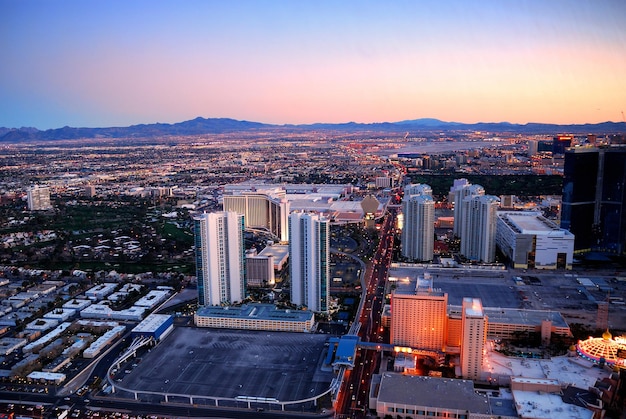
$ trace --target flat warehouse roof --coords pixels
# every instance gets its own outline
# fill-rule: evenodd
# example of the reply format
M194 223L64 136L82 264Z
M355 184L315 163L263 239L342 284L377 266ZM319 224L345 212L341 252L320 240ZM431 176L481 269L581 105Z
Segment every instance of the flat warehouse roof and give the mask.
M491 414L486 397L478 394L474 391L474 383L470 380L466 380L386 373L382 377L378 398L379 402L411 405L446 409L467 410L472 413Z

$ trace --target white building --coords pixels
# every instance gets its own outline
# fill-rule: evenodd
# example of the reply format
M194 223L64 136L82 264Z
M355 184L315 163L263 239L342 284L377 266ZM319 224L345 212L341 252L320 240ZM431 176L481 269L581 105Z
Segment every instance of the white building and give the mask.
M50 191L48 187L41 186L35 185L27 189L27 199L28 209L32 211L45 210L51 209L52 207L50 200Z
M405 188L404 197L402 202L403 218L402 243L402 255L407 258L417 261L430 261L433 259L434 241L434 201L432 197L432 189L427 185L410 185Z
M487 318L483 310L481 299L467 297L463 299L462 312L462 330L461 353L461 369L463 378L468 379L477 380L481 379L482 366L485 352L485 347L487 332Z
M496 242L497 211L499 204L499 200L497 197L488 195L472 195L465 198L462 203L462 215L461 246L460 253L468 259L473 260L490 263L495 261Z
M496 242L502 253L508 257L513 267L525 269L529 268L546 269L572 269L575 236L569 231L559 228L556 224L542 216L540 212L497 212L497 229Z
M234 193L231 195L224 195L223 200L223 207L224 211L233 211L244 216L245 228L262 229L266 230L271 233L282 242L288 241L288 217L290 210L290 204L286 198L284 191L274 191L273 193L267 192L250 192Z
M293 212L289 218L289 249L291 288L291 302L300 306L305 306L310 310L316 312L327 312L329 305L329 258L330 254L329 245L330 234L329 227L329 220L322 216L313 213Z
M232 211L222 211L224 212L206 213L194 218L195 247L196 257L196 274L198 283L199 305L204 306L226 304L240 301L245 298L244 257L244 244L243 240L244 216Z
M87 298L94 301L98 301L103 299L107 296L115 291L119 284L113 283L104 283L95 286L88 290L84 293Z
M486 194L483 187L479 185L473 185L468 183L466 179L458 179L459 182L455 181L453 188L454 202L454 221L453 232L455 236L462 237L463 231L463 226L464 218L463 214L464 208L462 204L465 198L472 196L481 196Z

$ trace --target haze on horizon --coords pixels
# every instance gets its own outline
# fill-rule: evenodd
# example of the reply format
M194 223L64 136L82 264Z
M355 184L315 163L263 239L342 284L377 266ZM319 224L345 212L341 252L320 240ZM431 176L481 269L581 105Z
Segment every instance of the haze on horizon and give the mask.
M0 48L3 63L0 67L0 127L106 127L158 122L174 123L199 117L222 117L276 124L363 122L390 122L428 117L457 122L538 122L564 124L622 121L622 112L626 110L626 4L623 0L483 1L319 1L239 0L233 1L191 0L180 3L167 1L69 0L62 2L0 0Z

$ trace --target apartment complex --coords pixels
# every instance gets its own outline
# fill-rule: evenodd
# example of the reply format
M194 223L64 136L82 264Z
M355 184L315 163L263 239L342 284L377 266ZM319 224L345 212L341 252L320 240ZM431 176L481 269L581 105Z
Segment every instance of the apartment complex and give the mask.
M463 378L468 379L477 380L481 378L487 332L487 317L483 309L481 300L476 298L464 298L462 304L462 332L461 355L461 370Z
M315 327L314 313L310 311L292 310L280 309L271 304L245 304L239 307L227 306L223 307L218 306L204 307L199 308L194 317L195 326L202 327L224 328L250 330L278 331L297 332L311 332Z

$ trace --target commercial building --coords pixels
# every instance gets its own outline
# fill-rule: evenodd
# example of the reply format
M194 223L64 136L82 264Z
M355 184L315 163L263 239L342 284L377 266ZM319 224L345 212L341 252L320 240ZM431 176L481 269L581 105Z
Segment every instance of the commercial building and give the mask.
M161 314L150 314L135 327L131 332L131 336L132 338L140 336L145 337L150 337L158 341L167 336L173 329L173 316Z
M538 212L497 212L497 224L496 243L501 252L507 257L514 268L526 269L530 268L545 269L572 269L575 236L570 232L560 228L553 222L545 218Z
M461 369L463 378L474 380L480 379L481 377L487 334L487 318L482 306L481 300L476 298L464 298L462 308L462 332L461 355Z
M559 312L547 310L537 310L491 307L483 307L484 316L488 319L486 337L493 339L511 339L531 333L541 333L542 341L549 343L551 334L566 336L571 336L571 332L568 324ZM462 344L461 334L462 328L462 315L463 307L450 305L448 309L448 345L453 347Z
M245 273L247 286L252 287L270 286L275 284L274 265L274 257L271 255L261 256L256 253L256 249L246 251L246 271Z
M444 350L447 324L447 294L432 288L432 282L427 279L418 279L416 283L412 282L403 283L398 280L398 285L391 298L391 323L390 338L391 344L395 345L440 352Z
M31 187L27 188L27 201L28 209L32 211L45 210L51 209L52 207L50 200L50 191L48 187L36 185Z
M434 214L435 206L430 186L417 184L418 185L410 185L405 188L402 204L403 216L402 243L402 255L407 258L414 261L430 261L433 259L434 247Z
M125 333L126 327L122 325L114 327L106 332L89 345L89 347L83 351L83 358L94 358L98 356L101 352L108 348L121 336Z
M248 192L234 193L231 195L224 195L223 200L223 207L224 211L233 211L244 216L245 228L250 229L259 229L267 231L282 242L288 241L288 217L290 210L290 204L286 199L284 191L276 191L274 192Z
M299 332L311 332L315 327L314 313L311 311L280 309L270 304L246 304L239 307L228 306L224 307L220 307L216 306L199 308L194 317L195 326L201 327L228 328L234 329L276 331Z
M234 211L225 212L205 213L194 218L195 251L196 259L196 273L198 284L198 301L200 306L227 304L244 300L246 293L244 270L244 243L243 239L244 217Z
M610 146L606 147L573 147L565 151L561 226L575 235L574 249L576 253L595 251L621 255L626 254L626 186L626 146Z
M497 197L488 195L472 195L464 198L461 204L462 210L461 237L461 246L460 253L468 259L487 263L491 263L495 261L496 242L497 211L499 204L499 200Z
M411 417L415 418L436 417L463 419L491 417L493 410L486 397L476 392L472 381L467 380L410 375L387 372L374 378L380 383L372 383L370 397L370 408L374 408L378 417Z
M327 312L329 307L329 300L330 252L329 245L330 235L328 219L317 214L300 212L293 212L289 218L289 250L291 289L291 302L299 306L303 306L314 312Z

